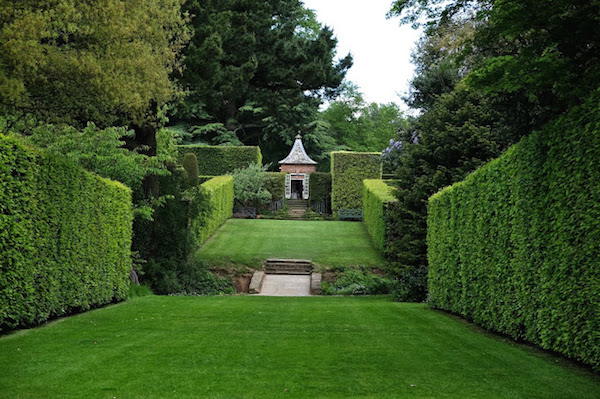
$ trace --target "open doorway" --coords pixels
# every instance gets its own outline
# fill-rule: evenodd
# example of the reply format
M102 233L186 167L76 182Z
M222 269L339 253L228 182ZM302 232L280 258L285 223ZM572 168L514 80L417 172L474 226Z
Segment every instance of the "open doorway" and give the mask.
M302 199L303 197L303 181L301 180L292 180L291 183L291 198L294 199Z

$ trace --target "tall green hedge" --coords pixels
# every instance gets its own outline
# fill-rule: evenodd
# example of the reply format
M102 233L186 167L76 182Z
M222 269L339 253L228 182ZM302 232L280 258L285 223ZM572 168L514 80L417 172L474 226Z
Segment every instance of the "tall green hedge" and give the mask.
M337 212L338 209L362 209L363 179L381 179L382 173L381 153L367 153L347 152L341 151L331 153L331 164L332 190L331 199L333 212Z
M192 153L196 155L198 162L199 175L216 176L228 174L232 172L236 169L245 168L251 163L262 164L262 155L259 147L253 146L205 146L183 145L177 147L179 154L179 162L181 162L186 153Z
M101 178L57 157L41 153L22 144L16 139L0 135L0 330L41 322L53 316L63 315L74 309L81 310L123 299L127 296L131 266L132 205L130 190L121 184Z
M466 180L450 187L431 197L429 204L428 231L429 286L430 302L434 307L458 313L488 328L580 360L600 370L600 106L600 91L583 106L575 109L546 128L525 138L502 156L468 176Z
M285 194L285 177L287 173L283 172L265 172L265 188L271 193L273 201L278 201L284 198Z
M395 189L387 184L387 182L383 180L365 179L363 182L364 186L363 191L363 220L372 239L375 244L380 251L385 254L387 245L387 224L388 216L387 214L388 208L398 201L394 194Z

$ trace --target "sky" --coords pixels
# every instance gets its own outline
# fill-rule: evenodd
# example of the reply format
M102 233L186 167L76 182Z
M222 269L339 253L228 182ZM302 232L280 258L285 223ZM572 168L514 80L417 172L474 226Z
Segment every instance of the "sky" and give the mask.
M354 64L345 77L359 86L367 102L387 103L395 102L403 109L408 109L400 98L407 93L410 81L413 76L414 68L410 61L410 54L420 34L408 25L400 26L398 18L387 20L385 16L391 7L392 0L304 0L305 7L316 11L318 21L332 28L338 41L338 59L349 53L353 54Z

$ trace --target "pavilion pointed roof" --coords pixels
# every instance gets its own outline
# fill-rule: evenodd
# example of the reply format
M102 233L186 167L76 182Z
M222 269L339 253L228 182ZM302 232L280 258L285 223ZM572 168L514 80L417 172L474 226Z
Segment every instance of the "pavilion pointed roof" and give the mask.
M298 134L295 141L293 146L288 156L284 159L278 162L281 164L295 164L293 165L303 164L316 165L317 163L308 156L306 152L302 143L302 135Z

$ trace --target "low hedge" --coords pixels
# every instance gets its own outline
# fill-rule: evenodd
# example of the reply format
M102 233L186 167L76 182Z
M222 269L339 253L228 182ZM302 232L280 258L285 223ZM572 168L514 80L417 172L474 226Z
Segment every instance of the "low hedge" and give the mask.
M63 315L73 310L83 310L127 298L131 266L131 240L133 215L130 190L122 184L98 177L58 157L42 153L24 145L17 139L0 135L0 331L42 322L53 316Z
M332 210L334 213L341 209L358 209L362 208L363 179L381 179L382 173L382 168L381 153L363 153L339 151L331 153L331 167L332 187L331 198Z
M265 172L265 188L271 193L272 197L272 201L278 201L284 198L285 194L285 177L287 173L283 172Z
M365 179L363 182L363 220L372 239L378 249L385 254L387 246L388 215L387 214L388 208L398 201L394 194L395 189L387 184L387 182L383 180Z
M600 91L582 106L573 110L542 131L535 132L508 150L502 157L489 163L461 181L430 198L428 222L429 293L431 306L460 314L485 327L566 355L600 369L600 169L597 164L600 157Z
M186 153L192 153L196 155L198 162L198 167L199 175L217 176L231 173L236 169L245 168L252 163L262 164L262 155L259 147L253 146L209 146L183 145L177 147L179 155L179 162L181 163Z

